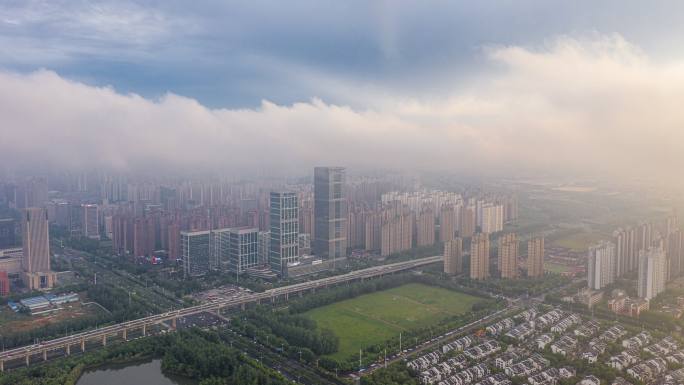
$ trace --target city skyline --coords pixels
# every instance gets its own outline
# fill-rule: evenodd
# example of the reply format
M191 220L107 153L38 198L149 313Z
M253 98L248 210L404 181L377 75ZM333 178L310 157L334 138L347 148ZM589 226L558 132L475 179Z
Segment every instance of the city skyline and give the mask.
M684 211L684 128L684 47L684 1L573 1L369 1L293 0L288 1L0 0L0 385L152 383L314 385L684 385L684 233L680 217Z

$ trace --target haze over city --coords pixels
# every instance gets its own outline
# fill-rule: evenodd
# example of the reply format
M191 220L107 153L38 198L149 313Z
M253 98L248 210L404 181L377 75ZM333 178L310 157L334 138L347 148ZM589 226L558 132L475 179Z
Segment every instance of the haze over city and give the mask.
M290 385L684 385L684 231L681 224L684 157L684 2L676 1L362 1L0 0L0 385Z

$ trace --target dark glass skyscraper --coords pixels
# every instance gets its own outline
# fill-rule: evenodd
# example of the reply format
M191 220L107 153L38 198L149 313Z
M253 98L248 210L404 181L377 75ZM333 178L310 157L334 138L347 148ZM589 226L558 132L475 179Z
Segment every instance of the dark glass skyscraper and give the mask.
M198 276L206 274L212 267L216 269L215 263L210 262L212 258L211 245L211 231L199 231L189 232L183 231L181 234L181 253L183 261L185 274L187 276Z
M332 259L346 257L347 251L347 203L344 191L345 187L345 169L341 167L315 167L314 172L314 195L315 237L313 245L314 254L326 259Z

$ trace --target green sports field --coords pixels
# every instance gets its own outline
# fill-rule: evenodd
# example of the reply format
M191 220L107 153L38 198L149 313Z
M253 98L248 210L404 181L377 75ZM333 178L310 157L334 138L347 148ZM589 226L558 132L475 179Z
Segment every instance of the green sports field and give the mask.
M441 288L420 284L408 284L396 288L364 295L311 310L304 314L317 322L318 327L331 329L340 339L340 350L330 357L339 359L347 357L365 347L398 336L400 331L433 325L450 316L462 314L470 311L473 304L483 299Z

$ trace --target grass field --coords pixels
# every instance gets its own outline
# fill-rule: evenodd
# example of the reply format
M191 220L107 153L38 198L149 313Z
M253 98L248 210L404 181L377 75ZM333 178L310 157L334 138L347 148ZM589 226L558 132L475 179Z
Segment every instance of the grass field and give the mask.
M397 336L400 331L433 325L447 317L462 314L471 310L473 304L482 300L481 298L436 287L420 284L408 284L395 288L365 295L307 311L305 315L316 321L319 328L330 328L340 339L339 351L330 357L339 359L345 358L366 346L381 342Z

